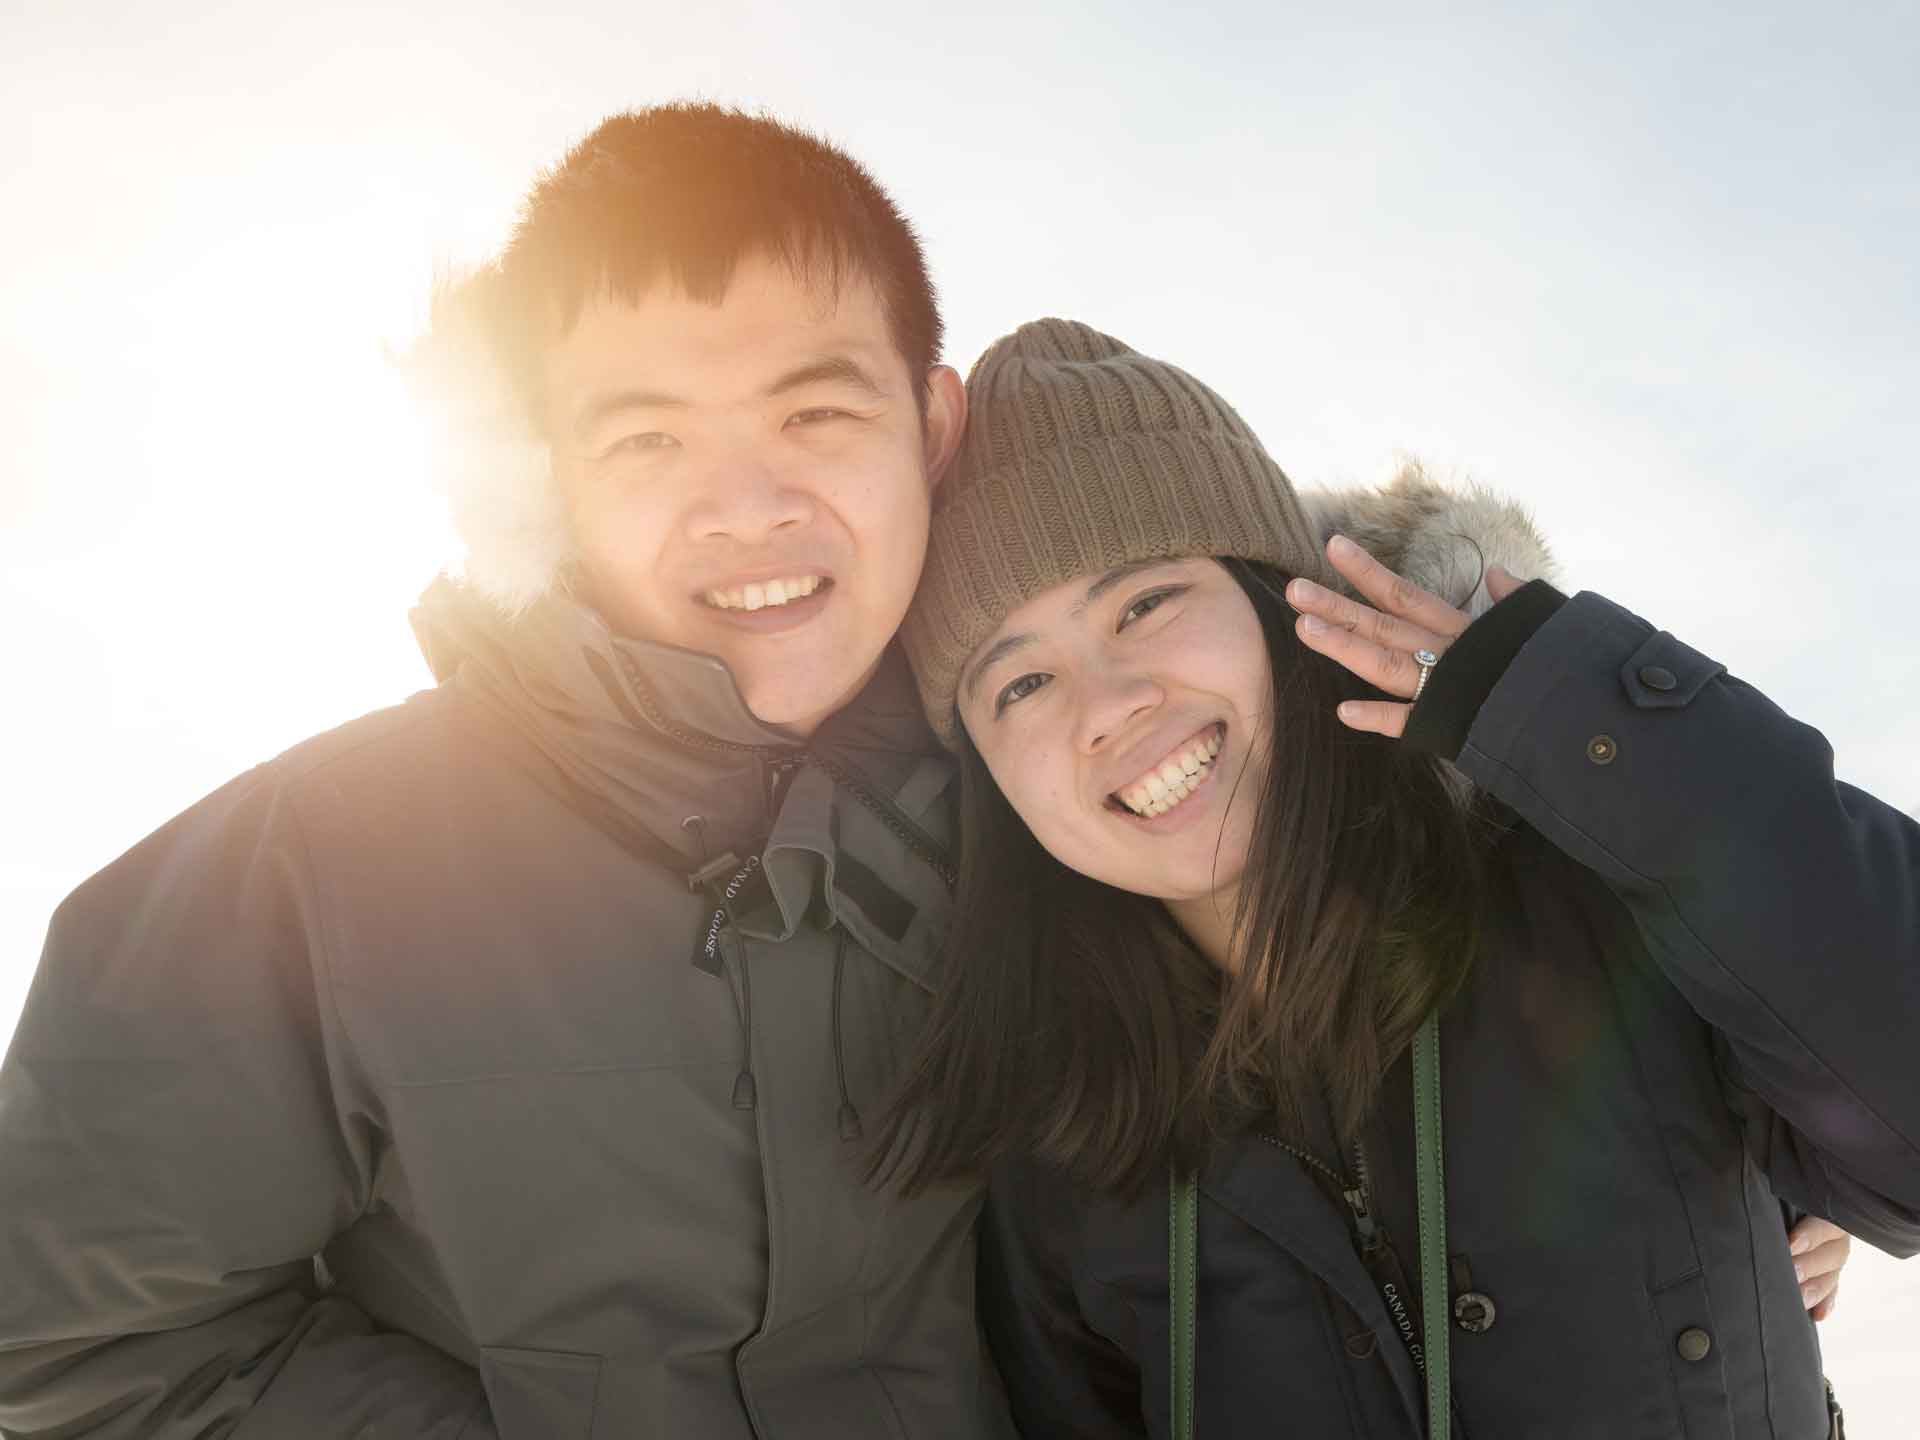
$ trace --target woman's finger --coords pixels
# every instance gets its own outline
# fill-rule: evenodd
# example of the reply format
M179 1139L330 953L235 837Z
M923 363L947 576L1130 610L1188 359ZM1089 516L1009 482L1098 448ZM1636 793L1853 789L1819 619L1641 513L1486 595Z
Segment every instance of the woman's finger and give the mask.
M1305 579L1293 579L1284 592L1288 601L1298 612L1359 636L1386 650L1407 654L1422 648L1438 652L1445 649L1453 635L1439 633L1404 619L1388 615Z
M1837 1239L1819 1244L1794 1258L1796 1278L1805 1281L1840 1272L1850 1255L1850 1238L1843 1234Z
M1337 710L1338 718L1351 729L1384 735L1397 739L1403 735L1410 706L1387 701L1365 700L1354 700L1341 703Z
M1489 596L1493 602L1497 603L1524 586L1527 582L1514 576L1503 567L1494 563L1487 569L1486 586Z
M1811 1313L1825 1307L1829 1314L1837 1297L1840 1284L1840 1275L1836 1272L1801 1283L1800 1288L1805 1308Z
M1788 1256L1802 1256L1831 1240L1852 1240L1835 1222L1816 1215L1801 1215L1788 1233Z
M1452 639L1464 631L1471 620L1467 615L1383 565L1355 543L1340 534L1332 536L1325 550L1330 563L1357 591L1380 610L1436 635Z
M1357 632L1329 622L1314 614L1302 614L1296 622L1296 633L1307 647L1334 660L1355 675L1382 691L1411 699L1418 685L1420 667L1409 651L1382 645Z

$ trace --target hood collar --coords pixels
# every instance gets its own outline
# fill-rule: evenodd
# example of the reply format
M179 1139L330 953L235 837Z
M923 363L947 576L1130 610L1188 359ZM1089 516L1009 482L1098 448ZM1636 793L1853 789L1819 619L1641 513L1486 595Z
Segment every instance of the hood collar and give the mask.
M436 680L461 687L506 717L577 786L582 786L698 865L711 854L754 845L766 836L770 821L764 762L813 754L841 761L885 794L897 790L938 748L920 710L909 671L897 646L890 646L863 692L805 741L752 715L725 663L711 655L617 635L596 611L561 592L548 593L512 617L477 587L442 575L425 591L410 620ZM698 815L704 832L691 835L681 822Z
M482 588L442 575L429 586L411 617L418 641L436 679L445 684L467 664L515 677L538 702L562 714L654 732L661 741L674 746L676 727L726 746L793 749L801 745L799 738L759 720L747 706L728 667L715 656L615 634L599 612L559 592L547 593L516 615L508 616Z

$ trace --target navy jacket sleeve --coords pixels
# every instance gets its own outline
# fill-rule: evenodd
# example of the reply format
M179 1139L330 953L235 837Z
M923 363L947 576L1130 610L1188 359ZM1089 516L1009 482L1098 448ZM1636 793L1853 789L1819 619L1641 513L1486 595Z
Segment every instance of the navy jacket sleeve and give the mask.
M1920 1251L1920 824L1834 777L1829 744L1709 658L1597 595L1583 592L1553 612L1522 646L1481 707L1457 760L1462 770L1567 853L1599 874L1630 908L1658 964L1722 1039L1723 1066L1748 1128L1749 1143L1781 1196L1898 1255Z
M333 1026L304 844L290 805L268 766L218 791L82 886L59 910L0 1076L0 1431L12 1436L345 1440L348 1436L480 1440L494 1433L476 1372L412 1336L381 1331L361 1309L318 1284L314 1255L368 1205L377 1141L360 1082Z

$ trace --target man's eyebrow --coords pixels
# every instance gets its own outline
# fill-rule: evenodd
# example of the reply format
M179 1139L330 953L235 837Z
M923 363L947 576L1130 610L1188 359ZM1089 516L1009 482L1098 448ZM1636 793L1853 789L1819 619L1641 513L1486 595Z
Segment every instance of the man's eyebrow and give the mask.
M611 415L631 409L685 409L688 403L685 399L667 392L633 389L599 394L583 405L577 415L572 428L576 439L584 442L593 430Z
M1002 637L994 643L978 662L971 667L963 686L966 697L971 701L983 675L996 664L1007 656L1032 643L1036 637L1030 633L1016 633Z
M764 393L769 397L774 397L811 384L822 383L842 383L850 385L874 399L885 398L887 391L855 360L847 354L828 354L804 363L786 372L772 382Z

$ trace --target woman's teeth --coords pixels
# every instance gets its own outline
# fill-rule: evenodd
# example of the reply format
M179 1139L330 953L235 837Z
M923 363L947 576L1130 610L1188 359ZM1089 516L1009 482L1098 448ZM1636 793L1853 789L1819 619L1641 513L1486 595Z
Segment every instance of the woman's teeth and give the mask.
M1185 799L1203 780L1209 767L1221 748L1221 735L1217 728L1116 794L1117 798L1133 813L1150 818L1164 814Z
M753 610L782 605L814 593L823 584L823 578L817 575L805 575L787 579L781 579L724 590L707 590L703 597L710 606L725 610Z

